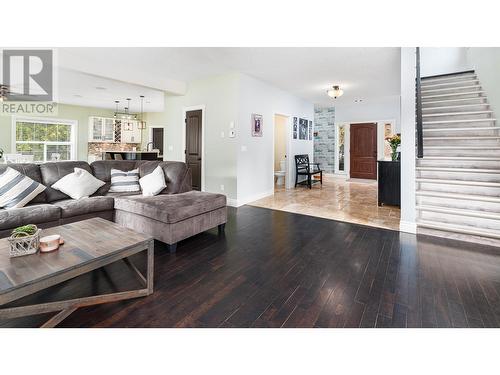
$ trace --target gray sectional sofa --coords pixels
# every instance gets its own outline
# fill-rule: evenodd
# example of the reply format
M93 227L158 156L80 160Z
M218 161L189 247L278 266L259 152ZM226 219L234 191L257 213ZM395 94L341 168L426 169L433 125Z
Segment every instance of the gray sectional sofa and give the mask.
M82 161L73 161L39 164L16 164L0 165L0 175L9 166L48 187L25 207L8 210L0 209L0 238L9 236L13 228L30 223L43 228L74 222L93 217L100 217L149 235L169 245L170 251L176 251L176 242L217 226L222 232L227 219L226 206L226 199L225 195L195 191L191 190L191 172L185 163L164 161L126 161L104 160L89 164ZM140 193L109 193L112 168L127 171L139 168L140 178L153 171L159 164L163 170L167 186L158 196L145 197ZM49 187L65 175L73 172L75 167L81 168L90 172L97 178L106 183L91 197L74 200L61 192Z

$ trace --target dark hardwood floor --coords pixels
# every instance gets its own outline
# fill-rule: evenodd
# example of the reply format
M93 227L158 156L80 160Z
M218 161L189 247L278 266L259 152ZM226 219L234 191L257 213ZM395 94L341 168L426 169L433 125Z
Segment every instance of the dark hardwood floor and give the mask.
M420 236L260 208L245 206L238 209L230 209L225 238L219 238L215 229L180 243L176 255L170 255L162 244L157 244L155 252L155 293L146 298L79 309L62 323L60 327L500 327L500 249L429 237ZM136 281L123 263L117 263L93 273L80 277L18 302L28 303L136 287ZM44 315L1 322L0 326L37 327L51 315ZM145 257L140 253L134 259L143 271Z

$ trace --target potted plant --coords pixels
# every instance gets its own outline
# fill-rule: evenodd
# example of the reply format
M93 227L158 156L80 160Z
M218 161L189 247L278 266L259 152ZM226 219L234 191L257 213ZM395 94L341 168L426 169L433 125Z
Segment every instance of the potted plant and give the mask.
M400 134L396 134L391 136L385 138L385 139L389 144L391 148L391 158L394 162L398 160L398 154L397 150L399 146L401 143L401 138Z

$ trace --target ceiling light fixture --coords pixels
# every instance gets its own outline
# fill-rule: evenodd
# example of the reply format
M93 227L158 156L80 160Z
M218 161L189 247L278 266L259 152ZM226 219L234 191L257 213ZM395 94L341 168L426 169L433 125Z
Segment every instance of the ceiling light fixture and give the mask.
M334 85L331 89L327 90L327 95L334 99L335 99L343 95L343 93L344 93L342 89L340 89L340 86L336 85Z
M144 96L142 95L140 95L141 100L141 104L140 119L138 123L138 128L141 129L141 130L146 128L146 123L143 119L143 106Z

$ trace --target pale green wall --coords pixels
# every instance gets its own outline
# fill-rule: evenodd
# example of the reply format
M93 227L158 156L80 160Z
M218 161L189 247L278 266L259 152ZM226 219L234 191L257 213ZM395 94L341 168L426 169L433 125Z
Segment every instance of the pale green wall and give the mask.
M69 105L59 104L58 109L58 116L52 116L55 118L78 121L77 152L77 156L78 160L87 160L88 125L89 116L104 116L108 117L113 116L113 111L104 109ZM0 116L0 147L7 153L13 152L11 143L12 131L12 116Z
M147 126L161 126L165 127L164 152L164 160L171 160L184 161L183 138L182 133L184 125L183 116L183 108L191 106L206 105L204 126L205 134L205 190L209 192L221 192L221 185L224 185L224 192L231 199L237 199L237 185L236 181L237 169L237 139L228 137L230 121L237 125L238 109L238 96L239 74L227 74L194 82L189 85L186 96L165 96L165 111L161 113L146 113ZM148 129L143 132L143 140L147 143ZM220 137L223 130L225 137ZM244 129L249 131L248 126Z

